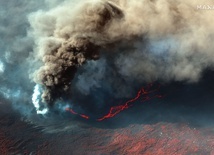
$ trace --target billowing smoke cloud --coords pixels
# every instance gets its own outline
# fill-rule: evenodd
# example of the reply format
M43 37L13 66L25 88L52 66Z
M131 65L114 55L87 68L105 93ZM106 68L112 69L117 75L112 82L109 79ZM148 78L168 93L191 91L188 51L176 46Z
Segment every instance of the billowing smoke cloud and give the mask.
M44 113L48 110L43 102L50 106L62 98L66 100L72 98L74 103L85 102L95 103L98 106L102 106L109 97L116 98L124 98L131 97L136 91L140 84L157 80L166 82L171 81L176 81L195 82L199 80L206 68L213 68L213 46L212 42L214 30L213 15L212 17L213 10L204 10L198 5L205 5L214 6L214 2L205 0L199 2L192 0L185 1L159 0L68 0L61 1L57 0L34 1L32 0L22 0L15 1L9 0L1 3L0 8L0 35L2 39L0 41L1 52L0 63L0 94L5 98L12 99L14 103L19 103L20 107L24 108L23 104L26 103L32 107L30 103L33 102L38 113ZM31 101L30 96L34 93L33 97Z
M99 50L102 46L106 45L110 42L111 44L112 40L108 37L111 35L104 33L105 29L109 27L114 20L118 20L123 17L121 10L117 7L109 2L96 1L98 2L92 2L84 3L84 5L79 6L78 5L79 9L74 11L70 11L71 4L67 4L59 7L46 13L43 12L37 13L31 16L30 17L31 22L34 29L34 35L38 36L38 42L39 52L37 56L44 64L38 71L34 73L34 81L44 86L44 91L42 96L43 102L52 103L58 98L63 95L69 90L71 83L72 78L73 78L78 67L82 65L86 60L90 60L92 59L96 60L99 56ZM67 16L63 19L61 18L65 12L66 11Z
M157 80L170 81L170 80L196 82L199 79L204 69L213 66L213 46L212 41L214 29L212 11L210 10L197 10L198 2L190 0L186 2L181 1L161 0L134 0L130 1L126 0L106 0L86 1L82 0L75 3L75 1L66 1L48 11L40 11L32 14L28 17L32 27L31 33L35 39L36 43L36 47L34 57L41 62L41 67L32 75L35 82L43 86L43 91L42 100L50 105L57 99L69 93L72 81L79 67L81 68L73 82L73 88L83 94L88 95L90 91L99 87L107 88L103 82L107 83L109 91L114 91L117 97L126 97L132 90L126 85L133 83L149 82ZM200 4L212 5L212 2L204 1ZM92 61L99 58L99 53L101 53L101 59L96 62ZM89 62L85 66L81 67L85 62Z
M1 53L0 60L0 99L3 103L4 99L3 98L9 99L12 103L16 103L16 107L20 107L23 109L28 105L30 105L29 103L33 85L30 83L28 70L29 64L27 59L29 55L33 50L33 39L27 35L27 30L30 26L27 19L27 16L30 12L35 11L39 8L43 8L43 2L39 0L36 2L31 0L15 1L12 0L6 1L1 0L0 3L0 53ZM24 114L30 111L23 110Z

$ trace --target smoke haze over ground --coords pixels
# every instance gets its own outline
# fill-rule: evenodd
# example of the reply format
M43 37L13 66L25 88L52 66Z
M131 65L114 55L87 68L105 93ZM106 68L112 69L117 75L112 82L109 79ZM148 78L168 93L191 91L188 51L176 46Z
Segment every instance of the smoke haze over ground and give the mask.
M213 37L212 12L197 10L197 4L193 1L184 2L167 0L151 1L82 1L76 4L74 1L67 1L47 11L40 11L30 15L29 19L32 29L29 33L34 37L36 44L34 55L35 59L42 63L40 68L35 71L32 76L35 82L43 86L42 99L51 106L55 100L70 92L71 82L78 68L84 68L85 71L76 76L75 88L82 94L89 94L91 90L101 87L110 92L115 92L115 97L124 97L131 88L125 88L134 82L137 83L149 82L158 80L165 81L180 81L195 82L199 80L204 69L213 66L212 37ZM99 52L103 56L96 62L92 61L99 58ZM97 68L100 72L93 71L93 68ZM104 81L107 88L101 86Z
M207 0L198 1L194 0L182 1L178 0L45 0L0 0L0 122L0 154L94 154L139 154L213 154L214 148L213 120L214 116L213 92L214 88L214 58L214 46L213 42L214 32L214 11L208 7L214 6L214 2ZM81 149L76 148L81 145Z
M18 1L17 2L9 1L5 2L1 1L0 32L2 38L0 42L1 51L0 66L0 79L1 85L0 90L2 97L9 99L22 112L26 114L35 113L32 100L36 109L37 113L46 113L50 107L60 108L64 110L66 106L75 106L83 111L92 107L99 109L108 105L107 100L110 98L112 102L132 98L141 86L151 82L169 83L178 81L187 83L198 82L203 75L204 70L213 68L213 46L212 42L214 30L212 10L201 10L197 9L197 5L213 5L212 1L204 0L199 3L192 0L184 2L180 1L162 0L150 1L152 0L134 0L130 1L126 0L85 0L77 1L73 0L57 1Z

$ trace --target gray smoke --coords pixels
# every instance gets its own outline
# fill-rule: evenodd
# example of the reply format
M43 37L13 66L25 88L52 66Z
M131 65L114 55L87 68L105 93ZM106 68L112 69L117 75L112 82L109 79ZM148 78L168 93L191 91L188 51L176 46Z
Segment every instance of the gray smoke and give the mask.
M31 101L29 97L32 93L32 88L33 86L29 79L29 66L30 62L28 58L33 51L33 42L34 44L33 38L27 35L28 28L30 27L27 17L27 15L33 11L35 11L43 7L43 2L39 0L36 2L32 0L25 0L19 1L7 0L9 1L0 0L0 51L0 99L3 103L4 99L2 98L8 99L17 107L23 109L29 105L32 107L30 101ZM24 114L30 111L23 110Z
M122 19L123 15L120 9L111 3L99 1L95 3L89 2L84 2L83 5L77 6L78 9L70 11L71 4L65 4L50 11L46 13L42 12L34 14L29 18L31 22L34 31L33 32L34 36L38 39L38 55L35 56L45 64L37 71L33 75L35 82L38 83L44 87L44 90L42 95L43 101L50 105L57 99L68 92L70 87L72 78L73 78L78 67L82 66L86 61L91 59L96 60L99 56L99 49L104 46L112 42L109 38L109 35L104 32L106 28L108 28L114 20ZM63 20L61 17L66 11L66 15L67 14Z
M99 86L103 80L111 86L117 96L122 97L127 96L126 90L130 89L123 85L131 81L142 82L149 82L157 80L170 81L170 80L196 82L200 78L201 74L205 68L213 66L213 50L212 39L214 30L212 20L212 11L197 10L197 2L190 0L186 2L166 0L134 0L130 1L124 0L105 0L87 1L84 0L77 3L73 1L67 1L47 11L36 12L29 17L32 28L32 32L37 44L34 57L42 62L42 66L34 73L33 77L35 82L43 86L43 102L50 103L70 90L71 84L77 70L81 66L88 60L96 60L99 56L99 52L112 56L103 58L107 61L112 61L113 66L100 60L96 63L89 65L83 66L85 72L78 74L74 84L79 91L83 94L87 94L93 89ZM92 68L109 68L110 66L114 69L108 69L110 73L96 72ZM122 78L126 82L121 82L118 77ZM200 3L208 4L206 0ZM111 76L107 79L106 75ZM213 4L209 1L209 5Z
M197 82L206 68L213 68L213 46L212 42L214 33L213 10L203 10L197 9L197 5L214 5L214 2L206 0L198 2L194 0L188 0L184 2L180 0L80 0L66 0L62 1L56 0L37 1L25 0L15 2L11 0L7 1L0 0L1 5L0 18L1 22L0 29L0 34L1 38L0 45L1 49L0 66L0 91L3 97L17 99L21 103L31 102L29 98L33 92L32 89L35 81L38 90L42 90L42 102L45 102L49 106L62 97L73 95L79 97L86 96L98 89L102 89L109 93L109 95L117 98L130 97L134 91L134 86L144 82L149 82L159 80L167 82L174 81ZM35 97L36 103L41 102Z

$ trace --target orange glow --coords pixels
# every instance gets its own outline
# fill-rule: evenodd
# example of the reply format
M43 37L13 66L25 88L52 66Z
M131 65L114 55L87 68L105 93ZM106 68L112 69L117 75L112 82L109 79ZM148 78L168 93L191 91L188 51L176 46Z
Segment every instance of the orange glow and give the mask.
M137 94L133 99L128 100L128 101L121 105L111 107L108 113L97 120L98 121L103 121L103 120L111 118L133 105L134 102L139 100L139 101L143 102L151 100L153 98L163 98L163 96L161 95L153 95L153 93L157 92L159 90L160 86L159 86L156 88L155 89L153 83L147 85L147 86L140 89ZM90 119L90 117L86 115L82 114L80 114L76 112L72 109L70 108L66 108L66 112L67 111L73 114L73 115L77 115L85 119Z

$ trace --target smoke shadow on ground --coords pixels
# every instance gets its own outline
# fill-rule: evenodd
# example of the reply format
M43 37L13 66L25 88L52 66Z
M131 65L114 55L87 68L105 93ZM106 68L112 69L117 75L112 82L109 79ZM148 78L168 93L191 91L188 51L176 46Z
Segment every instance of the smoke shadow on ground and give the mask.
M163 84L158 93L162 94L166 97L160 99L156 98L145 102L134 103L134 106L130 107L114 117L100 122L96 121L96 117L89 120L86 120L77 116L76 117L67 112L63 113L57 113L51 114L45 118L33 114L29 120L33 119L33 123L39 122L38 126L42 126L41 130L43 130L47 127L52 130L52 128L58 131L63 131L69 127L69 129L75 126L79 126L82 128L94 127L97 128L112 129L123 128L133 124L155 124L160 122L177 123L187 124L192 127L197 128L206 128L214 126L214 112L214 100L213 96L214 84L213 80L214 78L214 72L210 70L206 70L201 80L197 83L193 83L189 84L182 82L173 82L169 84ZM5 115L16 118L20 117L15 111L15 113L8 107L9 103L3 106L1 114L2 118ZM0 99L2 103L6 103L8 101ZM104 108L111 109L108 106ZM104 111L100 112L103 113Z
M213 96L214 92L214 81L213 83L214 75L214 71L207 70L201 80L197 83L193 83L189 84L181 82L173 82L169 84L163 84L161 89L159 91L160 93L165 95L165 97L161 99L154 99L141 103L135 103L135 105L112 118L105 120L101 122L87 121L83 121L88 125L100 128L122 128L128 126L132 124L154 124L160 122L178 123L187 124L192 127L199 128L214 127L214 100Z

